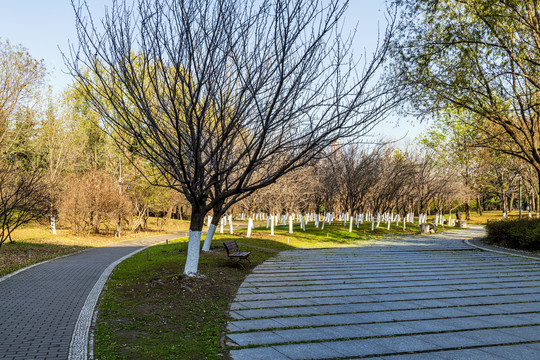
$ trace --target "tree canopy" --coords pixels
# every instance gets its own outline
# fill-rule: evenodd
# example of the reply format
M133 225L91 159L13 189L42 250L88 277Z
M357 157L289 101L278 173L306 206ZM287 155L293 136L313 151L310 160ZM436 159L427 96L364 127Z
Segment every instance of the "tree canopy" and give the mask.
M538 66L540 62L540 29L537 17L540 6L536 0L498 0L494 1L466 0L449 1L445 0L395 0L406 19L394 46L395 76L407 86L413 111L425 114L442 114L453 117L476 130L475 143L471 145L484 147L519 158L533 165L540 176L540 135Z

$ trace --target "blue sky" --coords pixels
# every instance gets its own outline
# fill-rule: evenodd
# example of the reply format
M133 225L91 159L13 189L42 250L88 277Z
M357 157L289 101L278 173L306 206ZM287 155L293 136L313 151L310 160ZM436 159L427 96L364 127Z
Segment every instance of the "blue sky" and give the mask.
M28 49L31 55L35 58L44 60L50 75L50 82L55 92L59 92L71 83L71 77L67 76L60 49L67 53L69 41L76 42L75 23L70 0L0 0L2 11L0 26L0 39L9 41L14 44L21 44ZM359 54L373 50L376 44L378 30L383 32L385 27L385 5L384 0L351 0L345 19L345 31L350 31L357 24L357 32L354 45L354 52ZM414 126L393 116L386 123L377 127L376 131L394 138L399 138L408 133L410 139L426 126L418 124ZM113 0L89 0L89 5L93 13L99 16L104 13L104 7ZM399 127L395 127L396 122L400 123Z

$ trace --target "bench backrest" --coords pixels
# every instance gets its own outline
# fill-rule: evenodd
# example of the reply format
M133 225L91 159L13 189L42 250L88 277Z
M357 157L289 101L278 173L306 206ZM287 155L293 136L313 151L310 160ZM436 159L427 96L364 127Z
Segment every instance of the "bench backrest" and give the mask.
M231 241L223 242L224 247L226 248L227 254L232 253L238 252L238 246L235 240L229 240Z

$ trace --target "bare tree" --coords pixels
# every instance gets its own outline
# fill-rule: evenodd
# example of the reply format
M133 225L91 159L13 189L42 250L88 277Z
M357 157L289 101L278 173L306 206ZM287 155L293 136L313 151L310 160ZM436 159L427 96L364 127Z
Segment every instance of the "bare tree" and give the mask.
M138 0L132 8L123 1L115 1L101 22L102 30L95 25L86 5L74 2L79 44L78 49L73 49L68 63L82 93L97 111L122 151L130 151L153 163L167 181L156 185L167 186L183 193L192 206L188 256L184 273L191 276L197 273L201 231L205 215L212 209L218 215L254 191L273 183L281 176L324 154L332 142L342 137L357 138L370 130L399 100L392 86L379 83L375 78L387 52L393 27L393 19L372 57L360 63L351 57L350 38L342 39L340 22L348 2L309 0L194 0L164 1Z
M19 227L31 221L39 218L47 212L49 201L46 185L41 181L42 173L38 170L16 161L7 161L4 158L0 166L0 246L8 239L12 241L11 236L12 232Z
M329 157L320 163L319 166L325 199L328 208L334 211L346 211L351 214L361 212L367 210L368 196L375 184L382 179L382 174L380 160L383 147L382 145L370 150L361 148L356 144L346 147L341 147Z
M131 200L119 193L117 179L103 171L89 171L82 176L73 177L68 183L59 207L60 212L76 232L90 232L99 233L103 228L107 228L110 224L114 224L119 217L121 218L125 217L132 212Z

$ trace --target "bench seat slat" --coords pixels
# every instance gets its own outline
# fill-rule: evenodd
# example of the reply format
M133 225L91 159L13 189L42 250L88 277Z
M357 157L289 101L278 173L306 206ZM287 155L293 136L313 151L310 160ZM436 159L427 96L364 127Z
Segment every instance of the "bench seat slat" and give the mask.
M250 252L236 252L231 254L230 253L229 257L246 257L250 255L252 253Z

